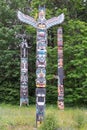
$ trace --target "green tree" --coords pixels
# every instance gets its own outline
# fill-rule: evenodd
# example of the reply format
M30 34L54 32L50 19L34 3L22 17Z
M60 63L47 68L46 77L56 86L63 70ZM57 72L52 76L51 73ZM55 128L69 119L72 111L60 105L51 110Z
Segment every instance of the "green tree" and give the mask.
M86 66L87 60L87 52L86 54L87 47L86 43L87 39L86 37L87 33L87 3L82 0L76 0L78 1L72 0L47 0L43 1L37 0L28 1L22 0L7 0L9 1L4 0L0 2L0 101L10 103L19 104L20 79L20 46L21 40L22 39L18 38L18 34L22 34L25 32L28 37L27 39L28 43L31 47L29 50L29 98L31 103L35 103L35 74L36 68L35 70L36 42L36 31L34 28L19 21L17 17L17 11L20 10L24 13L33 17L37 20L38 14L38 9L39 5L46 5L46 19L53 18L51 17L57 16L64 12L65 16L65 20L63 24L62 23L64 35L64 71L65 77L64 81L65 93L65 104L72 105L86 105L87 103L87 64ZM47 64L47 95L46 100L47 98L47 103L56 103L57 99L57 81L54 77L54 75L57 75L57 28L60 26L56 26L51 28L48 30L48 44L47 51L48 49Z

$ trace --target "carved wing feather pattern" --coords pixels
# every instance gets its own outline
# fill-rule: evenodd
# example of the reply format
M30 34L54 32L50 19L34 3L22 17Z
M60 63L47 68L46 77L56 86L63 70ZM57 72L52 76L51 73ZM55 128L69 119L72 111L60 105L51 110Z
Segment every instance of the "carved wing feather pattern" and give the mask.
M46 23L47 29L55 25L60 24L64 21L64 14L63 13L57 17L54 17L46 21Z
M19 19L19 20L23 22L31 25L36 28L37 28L37 22L34 20L35 19L31 17L22 13L21 11L18 11L17 15Z

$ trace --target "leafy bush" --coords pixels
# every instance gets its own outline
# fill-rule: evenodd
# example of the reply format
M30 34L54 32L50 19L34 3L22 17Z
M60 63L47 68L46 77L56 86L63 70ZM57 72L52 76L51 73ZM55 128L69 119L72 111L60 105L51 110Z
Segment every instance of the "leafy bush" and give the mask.
M40 130L56 130L57 128L56 120L54 115L52 114L51 114L47 115L47 116L44 121L44 122L40 128Z

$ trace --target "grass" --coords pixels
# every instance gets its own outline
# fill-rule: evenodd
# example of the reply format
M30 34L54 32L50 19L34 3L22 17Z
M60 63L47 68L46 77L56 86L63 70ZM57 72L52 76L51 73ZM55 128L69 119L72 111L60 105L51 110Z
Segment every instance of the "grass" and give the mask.
M35 120L36 110L35 106L24 107L16 106L1 104L0 107L0 130L33 130L33 129L35 126ZM87 109L77 108L65 108L65 110L58 110L56 106L51 105L46 107L46 112L45 116L47 117L49 115L54 115L55 120L56 118L56 123L59 128L66 128L62 130L86 130L87 128Z

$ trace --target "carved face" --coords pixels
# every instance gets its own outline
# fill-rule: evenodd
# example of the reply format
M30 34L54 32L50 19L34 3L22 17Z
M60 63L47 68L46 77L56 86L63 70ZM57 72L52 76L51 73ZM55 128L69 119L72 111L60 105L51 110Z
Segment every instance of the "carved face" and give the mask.
M58 101L58 105L59 109L64 109L64 102L62 101Z
M41 20L45 19L45 12L42 8L39 13L39 19Z
M58 34L62 34L62 28L61 28L59 29L58 30Z
M37 77L45 77L46 73L46 69L44 68L37 68L36 73Z
M37 43L37 49L44 50L46 50L47 45L46 41L40 41L38 42Z
M38 78L36 80L36 86L39 87L45 87L46 85L46 79L42 77Z
M43 37L43 39L46 35L46 31L41 29L40 31L40 28L37 32L37 34L39 37Z
M27 98L28 96L28 87L23 87L25 88L21 87L20 93L20 97L23 98Z
M46 29L46 25L44 24L39 23L38 26L39 29Z
M36 66L39 67L46 67L46 61L44 57L42 56L43 57L39 57L36 62Z
M63 59L58 59L58 68L63 67Z
M25 72L21 72L21 83L23 84L27 84L28 80L28 73Z
M37 53L37 57L36 66L39 67L46 67L46 50L38 50Z
M43 55L38 55L37 60L39 61L37 62L44 63L46 59L47 58Z

